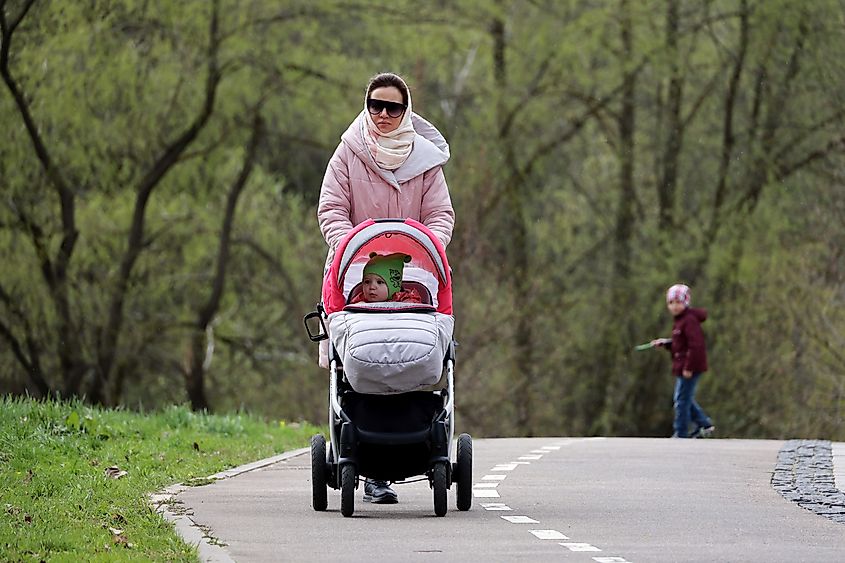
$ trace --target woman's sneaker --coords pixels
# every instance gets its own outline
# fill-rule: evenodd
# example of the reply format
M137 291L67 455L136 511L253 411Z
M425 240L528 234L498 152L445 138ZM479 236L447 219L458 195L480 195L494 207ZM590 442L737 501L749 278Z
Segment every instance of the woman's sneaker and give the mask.
M363 498L364 502L370 502L376 504L393 504L398 503L398 496L390 487L388 481L379 481L366 479L364 486L364 494Z
M715 425L710 425L705 427L706 426L699 427L695 430L691 436L693 438L709 438L715 431Z

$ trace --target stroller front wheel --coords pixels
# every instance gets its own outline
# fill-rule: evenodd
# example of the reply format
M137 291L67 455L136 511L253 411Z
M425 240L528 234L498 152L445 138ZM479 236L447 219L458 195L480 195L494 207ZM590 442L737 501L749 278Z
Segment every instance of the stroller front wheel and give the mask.
M473 449L471 435L464 433L459 436L457 443L457 459L453 475L456 483L457 508L461 511L466 511L471 508L472 500L472 467Z
M447 467L445 462L441 462L436 464L433 470L432 481L432 485L434 497L434 508L436 516L444 516L447 512Z
M326 441L323 435L317 434L311 437L311 462L312 484L312 504L315 511L324 511L327 509L326 450Z
M355 486L357 477L354 465L350 463L342 464L341 471L341 512L344 517L350 517L354 512L354 500Z

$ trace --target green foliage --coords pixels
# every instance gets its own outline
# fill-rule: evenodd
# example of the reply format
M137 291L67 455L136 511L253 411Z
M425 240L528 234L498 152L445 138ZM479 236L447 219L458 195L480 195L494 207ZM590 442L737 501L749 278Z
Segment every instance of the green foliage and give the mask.
M310 435L320 430L304 423L283 424L243 414L215 415L191 412L184 406L170 406L160 412L141 414L128 411L91 408L79 402L37 401L4 397L0 402L0 477L4 484L0 497L5 516L0 520L0 552L6 560L70 560L103 561L144 560L195 561L195 549L182 543L169 525L148 506L148 495L178 481L197 486L209 482L207 476L236 465L306 445Z
M452 159L445 169L458 221L449 252L455 278L460 422L476 435L551 434L666 435L671 425L671 383L665 354L631 352L634 344L667 335L671 321L663 304L663 290L677 280L692 284L696 303L710 309L707 332L711 370L700 387L700 398L725 436L842 438L845 402L843 221L841 134L845 111L841 7L835 1L593 2L378 2L361 11L340 2L220 2L218 67L221 77L210 118L151 193L145 212L144 244L128 278L114 364L108 370L106 403L154 407L182 401L198 312L211 294L227 196L243 166L255 112L264 125L255 166L237 206L223 297L207 334L206 389L213 408L323 421L327 381L300 321L318 300L325 248L314 217L324 167L345 128L361 109L364 84L376 71L393 70L408 78L415 108L440 128L451 144ZM108 3L36 3L10 44L10 64L57 170L75 194L76 240L66 286L83 375L78 395L94 388L140 187L159 157L201 114L209 70L211 2L190 1L167 6L126 0ZM43 252L55 259L63 240L59 195L36 155L18 108L5 85L0 98L0 122L7 126L0 144L0 258L9 265L0 276L0 320L29 361L36 357L50 389L63 392L67 369L60 360L62 308L44 273ZM9 347L0 347L0 389L34 393L32 372ZM674 40L669 15L673 5L679 8Z

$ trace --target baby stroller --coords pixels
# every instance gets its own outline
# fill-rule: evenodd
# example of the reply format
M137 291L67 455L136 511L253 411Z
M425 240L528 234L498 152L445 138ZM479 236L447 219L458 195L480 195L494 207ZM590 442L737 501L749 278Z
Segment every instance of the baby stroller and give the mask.
M381 219L362 222L341 241L324 281L321 304L303 320L312 341L329 340L329 444L321 434L311 437L313 509L323 512L327 507L327 487L340 489L342 516L351 516L354 511L354 497L360 476L400 483L412 477L425 475L433 491L435 515L444 516L447 511L447 490L455 483L458 510L470 510L472 498L472 438L462 433L457 440L455 463L450 462L454 429L454 353L451 276L443 245L427 227L411 219ZM411 257L402 277L402 290L414 289L421 297L421 303L394 302L350 303L361 290L361 273L372 252L380 254L403 253Z

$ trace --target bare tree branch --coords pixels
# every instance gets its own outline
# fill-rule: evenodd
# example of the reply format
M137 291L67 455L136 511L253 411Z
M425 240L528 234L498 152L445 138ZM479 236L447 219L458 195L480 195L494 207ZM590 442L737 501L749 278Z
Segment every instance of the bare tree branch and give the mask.
M229 190L220 236L215 276L212 282L212 290L206 302L199 310L191 337L189 362L186 362L185 381L188 395L194 410L205 410L209 408L205 387L205 373L208 369L213 351L208 343L213 341L212 320L218 311L224 290L229 261L231 236L234 224L238 200L254 167L258 146L263 130L259 107L254 110L252 133L240 173Z
M730 165L733 155L735 141L734 126L734 115L735 107L738 102L737 95L747 53L750 33L749 19L751 14L748 9L747 0L741 0L739 43L738 53L734 56L734 64L725 97L722 131L722 144L717 183L706 240L713 241L720 224L719 216L724 203L727 186Z
M0 73L16 104L42 168L59 196L64 234L55 266L55 275L58 280L63 280L78 234L75 223L75 196L69 185L53 162L46 145L33 118L29 104L9 68L9 60L12 38L15 30L34 3L34 0L28 0L17 18L10 23L6 22L5 8L0 10Z
M106 397L105 384L113 367L117 344L123 321L123 309L129 282L134 266L144 246L144 234L147 204L153 192L167 172L171 169L188 146L194 141L211 117L219 84L222 78L218 65L218 55L220 44L219 22L220 0L214 0L209 25L209 43L207 51L207 63L204 101L197 115L188 127L166 148L139 182L136 193L136 199L125 253L121 263L116 284L113 291L106 325L101 328L98 340L101 344L98 351L97 366L95 382L90 394L93 402L102 402Z
M282 262L276 259L268 250L264 248L256 241L250 238L237 238L232 241L237 244L242 244L251 250L260 258L271 267L272 271L282 278L282 286L290 288L291 287L296 287L287 269ZM294 311L300 308L300 304L294 301L290 292L284 291L278 297L286 303L288 310Z
M778 181L782 181L796 172L818 160L822 159L838 150L845 153L845 135L840 137L830 140L825 146L810 152L793 162L788 163L784 163L778 166L775 172L775 177Z
M225 285L225 279L229 260L231 235L233 228L237 203L240 196L254 167L258 144L262 134L262 124L258 109L256 108L251 137L240 173L229 191L220 238L216 271L209 299L199 312L197 323L197 327L204 327L208 325L218 309Z
M658 203L658 228L664 232L672 229L673 223L679 162L684 136L684 128L681 115L685 77L681 70L679 46L679 5L677 0L668 0L667 5L665 41L667 54L670 58L670 73L667 97L667 107L665 112L668 123L664 127L668 132L662 150L662 166L657 187Z
M789 152L794 150L794 148L811 136L825 129L830 128L841 130L843 118L845 118L845 107L839 109L834 113L819 120L808 127L803 129L795 136L783 143L783 148L775 154L774 160L778 162L785 160Z
M51 292L55 292L57 284L55 272L49 252L48 245L46 238L41 227L30 218L21 205L16 202L14 196L6 203L14 215L17 219L19 224L28 235L33 245L40 267L42 274L47 285Z
M55 260L50 259L46 243L33 223L23 215L18 215L28 227L39 257L42 272L50 289L50 294L56 308L59 336L57 340L58 351L65 381L65 393L75 394L83 369L79 354L78 337L72 320L66 278L67 270L79 234L75 222L75 195L69 184L54 163L32 115L29 104L9 68L10 51L13 34L35 1L29 0L25 4L19 16L10 22L6 21L5 1L0 6L0 75L14 99L38 159L46 176L59 197L62 226L62 237Z
M760 139L760 147L762 147L762 154L756 158L751 170L747 191L737 203L736 208L745 207L750 210L754 209L765 186L767 173L772 165L772 148L774 144L774 138L783 118L782 110L791 92L793 81L799 73L801 56L806 38L806 22L802 19L798 27L798 32L786 68L786 72L777 92L770 100L767 109L767 115L762 130L762 135Z
M34 336L29 322L22 310L17 306L15 301L0 283L0 302L4 303L11 315L18 319L18 323L22 326L25 337L26 351L24 351L22 343L15 337L11 326L0 320L0 334L9 344L13 354L25 371L35 388L37 396L42 397L52 396L52 391L46 380L40 362L40 349Z
M586 110L569 123L569 127L554 137L538 145L528 157L522 166L513 165L510 174L503 184L503 188L496 191L492 196L482 207L478 216L485 217L491 211L496 208L511 186L519 184L532 174L534 166L544 157L576 136L592 117L598 119L601 111L606 108L621 90L621 85L607 96L600 99L587 98L593 102Z
M549 67L554 56L554 53L550 53L538 66L531 81L530 82L522 97L514 103L509 111L507 111L500 124L499 131L499 137L504 138L508 136L511 128L517 115L524 111L525 105L529 103L537 94L540 90L541 84L546 72Z

